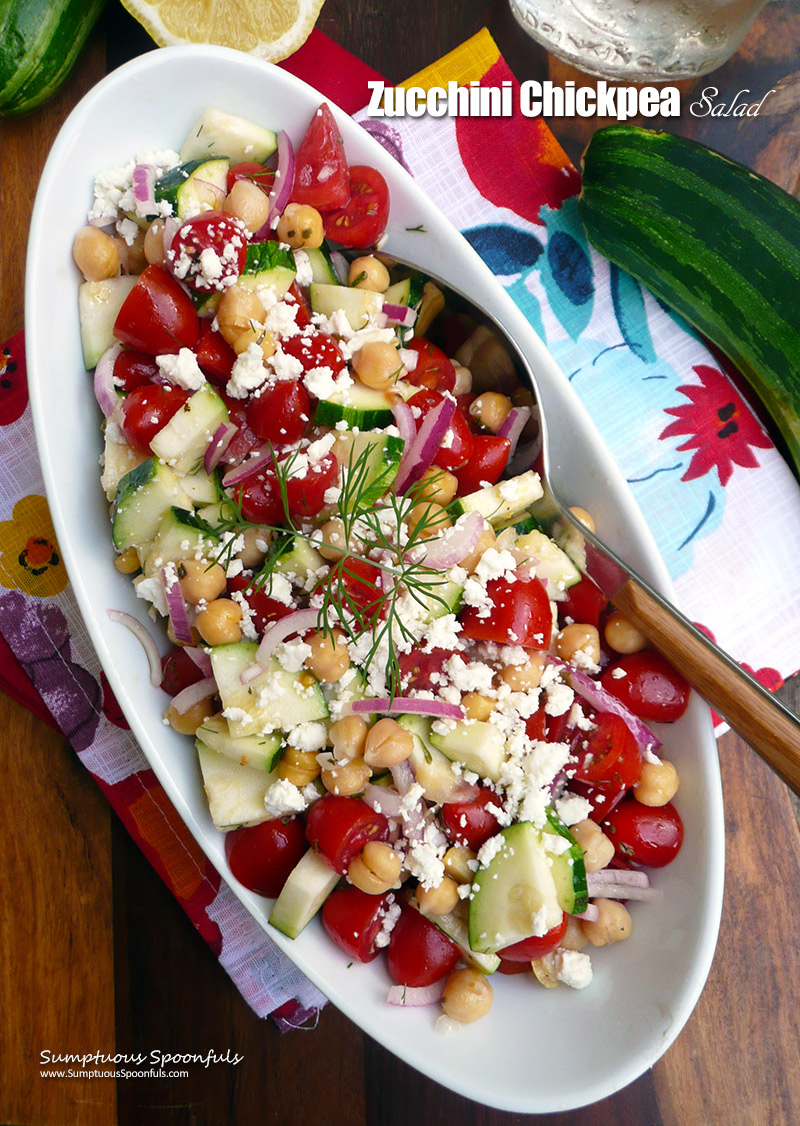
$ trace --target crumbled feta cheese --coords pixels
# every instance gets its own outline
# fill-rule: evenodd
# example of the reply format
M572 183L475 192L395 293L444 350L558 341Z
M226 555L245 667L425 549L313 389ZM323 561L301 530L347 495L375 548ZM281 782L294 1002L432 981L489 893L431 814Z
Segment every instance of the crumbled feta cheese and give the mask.
M592 807L590 802L584 797L567 793L555 801L556 812L567 827L575 825L589 817Z
M300 638L284 642L276 648L275 655L282 668L290 672L297 672L302 668L305 661L312 653L311 647Z
M307 808L308 800L296 785L285 779L279 779L268 788L265 795L264 804L270 818L277 818L288 814L299 813Z
M263 353L261 348L256 342L249 344L246 350L239 355L233 365L230 378L226 386L226 392L230 397L238 399L246 399L249 393L262 385L268 379L268 373L263 361Z
M327 745L327 729L324 723L316 722L304 722L292 728L287 735L287 743L301 751L320 751Z
M554 953L554 965L558 980L574 989L583 989L592 982L593 972L590 957L585 953L573 950L563 949L557 949Z

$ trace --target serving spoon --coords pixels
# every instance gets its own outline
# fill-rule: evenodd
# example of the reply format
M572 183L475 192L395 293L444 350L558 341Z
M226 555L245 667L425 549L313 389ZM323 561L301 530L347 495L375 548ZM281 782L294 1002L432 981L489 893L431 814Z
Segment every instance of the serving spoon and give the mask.
M540 474L544 495L533 509L544 530L560 545L583 575L595 583L602 593L646 636L654 648L662 654L795 793L800 795L800 719L695 625L575 515L565 499L557 477L561 464L548 440L545 399L530 362L509 329L497 317L477 305L455 285L425 268L389 253L388 261L421 272L443 292L447 309L468 315L473 321L489 330L534 398L533 413L539 424L539 436L530 459ZM520 464L519 471L533 466Z

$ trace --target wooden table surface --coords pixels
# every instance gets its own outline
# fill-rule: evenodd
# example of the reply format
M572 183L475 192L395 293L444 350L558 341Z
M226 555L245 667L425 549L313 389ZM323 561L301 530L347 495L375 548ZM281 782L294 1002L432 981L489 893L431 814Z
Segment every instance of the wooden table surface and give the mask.
M160 880L121 828L92 780L63 739L6 697L0 696L0 745L6 789L2 860L5 893L0 920L0 1122L41 1126L262 1123L298 1123L323 1117L332 1126L415 1123L522 1124L540 1119L486 1110L438 1087L371 1042L331 1006L324 1010L316 1030L283 1035L250 1011ZM800 896L800 834L790 793L738 738L727 734L719 745L727 813L727 889L718 951L706 989L686 1029L653 1070L612 1098L583 1111L547 1117L554 1126L636 1126L718 1124L749 1126L800 1123L800 959L795 936ZM580 77L550 59L519 31L500 0L327 0L318 26L392 80L399 82L487 25L519 79ZM766 8L736 58L694 89L713 83L724 100L756 101L781 83L758 118L694 118L687 109L666 128L697 137L754 167L794 193L800 179L800 118L795 112L800 64L800 9L778 0ZM105 72L153 44L117 3L112 0L68 84L53 101L27 119L2 124L0 334L4 339L22 326L21 268L33 194L47 149L71 107ZM238 1066L191 1067L189 1080L44 1080L39 1075L39 1052L53 1051L234 1052L245 1058ZM562 119L550 123L574 160L597 119Z

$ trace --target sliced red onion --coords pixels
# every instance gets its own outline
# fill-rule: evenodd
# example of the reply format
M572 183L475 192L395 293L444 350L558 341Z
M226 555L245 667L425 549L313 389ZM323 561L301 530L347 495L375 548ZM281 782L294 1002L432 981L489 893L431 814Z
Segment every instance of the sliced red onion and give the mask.
M410 486L420 479L431 464L450 426L456 410L455 400L445 396L441 402L432 408L424 418L411 445L404 450L395 484L397 494L401 495L407 491Z
M509 458L505 471L508 477L517 476L534 467L542 451L542 444L541 433L529 442L517 447L515 455Z
M338 279L341 284L348 284L349 276L349 270L350 264L342 252L334 250L331 254L331 260L333 267Z
M422 560L425 566L440 570L446 570L458 564L477 546L484 529L484 518L478 512L473 512L459 518L455 526L447 530L440 536L429 541Z
M587 884L590 895L598 895L602 886L608 884L617 884L643 888L651 886L648 873L638 869L624 869L606 868L587 875Z
M315 609L305 609L292 612L278 621L266 631L255 654L255 662L263 670L266 666L268 658L279 644L288 637L295 633L301 634L316 628L319 618L319 611Z
M390 303L384 303L382 307L382 312L386 316L388 325L397 325L406 328L412 328L417 318L417 311L410 306Z
M87 225L101 229L110 234L114 235L115 225L119 215L116 211L111 214L105 213L101 215L87 217Z
M598 683L560 658L550 655L548 660L566 670L570 684L577 694L594 707L602 711L612 713L622 718L630 730L643 754L656 753L661 744L660 740L650 731L648 727L621 702Z
M440 1001L444 991L444 978L430 985L414 987L399 985L390 986L386 1001L391 1005L403 1007L417 1007L430 1005Z
M277 164L273 184L269 194L270 208L268 222L272 228L277 225L277 221L288 203L294 181L295 163L294 150L290 139L286 131L282 130L277 135Z
M170 571L164 566L160 572L160 577L165 596L170 621L174 637L177 643L183 645L192 645L194 641L186 604L181 587L174 570Z
M214 676L206 678L187 687L171 699L171 706L179 714L183 715L192 707L199 702L212 696L217 692L217 684Z
M512 408L498 431L498 437L508 438L511 443L509 451L509 460L514 456L518 442L524 428L531 416L530 408L524 406Z
M273 456L272 451L268 449L258 453L254 457L250 457L224 475L222 482L224 487L237 485L247 478L253 473L271 463Z
M224 189L217 185L209 181L195 178L193 181L194 184L201 185L209 189L214 199L214 205L213 209L216 210L223 202L226 194Z
M366 804L382 813L389 818L400 816L402 797L395 789L368 782L365 785L362 797Z
M135 213L142 217L148 217L153 215L156 209L155 188L156 171L154 166L150 164L136 164L133 169L132 176L132 190L135 203Z
M98 361L94 375L94 393L97 401L105 417L110 418L114 413L118 404L118 397L113 380L114 366L117 358L122 350L122 344L118 342L111 345L102 355Z
M600 885L594 885L591 881L591 876L586 880L590 896L598 898L625 900L651 900L660 898L662 894L661 890L650 887L643 887L622 883L604 883Z
M393 403L392 411L399 435L406 448L409 448L413 442L417 432L416 423L410 407L405 401Z
M389 768L392 776L395 787L401 795L405 795L416 780L412 766L407 759Z
M164 251L165 257L169 258L172 245L176 234L181 225L181 221L174 217L170 216L165 219L162 234Z
M211 474L218 464L239 427L231 422L220 424L215 432L204 454L204 466L206 473Z
M148 662L151 684L156 687L161 687L163 676L160 654L155 639L146 627L132 615L126 612L110 609L106 611L110 620L123 625L132 632L144 649Z
M464 713L461 706L438 700L397 696L392 699L386 697L357 700L351 704L353 714L413 714L459 720L464 720ZM282 618L281 624L287 620Z
M402 347L398 349L398 355L407 372L411 372L415 370L418 364L419 357L419 353L415 350Z
M210 656L205 650L197 646L185 646L183 651L188 655L202 673L208 676L212 675L212 664Z
M574 914L574 918L587 921L588 922L596 922L599 918L599 908L594 904L590 903L584 912Z

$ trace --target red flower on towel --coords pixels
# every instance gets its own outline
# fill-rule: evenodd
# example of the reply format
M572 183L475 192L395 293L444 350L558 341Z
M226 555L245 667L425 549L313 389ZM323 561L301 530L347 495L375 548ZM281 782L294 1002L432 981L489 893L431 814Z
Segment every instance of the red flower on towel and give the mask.
M5 344L0 352L0 425L10 425L21 417L28 402L28 395L24 357L20 336Z
M681 480L693 480L717 469L721 485L726 486L736 465L746 468L757 468L759 463L754 453L754 448L769 449L771 444L760 423L742 398L722 372L708 365L697 365L692 368L701 383L681 386L677 390L691 401L687 404L666 408L665 413L675 416L676 420L668 425L658 437L662 440L673 436L688 435L687 440L677 447L678 451L695 450Z

